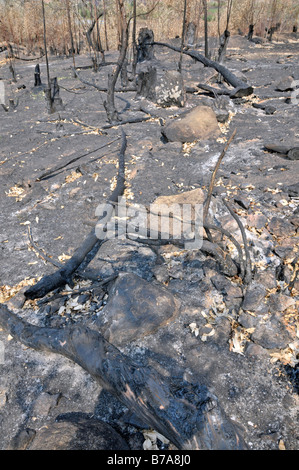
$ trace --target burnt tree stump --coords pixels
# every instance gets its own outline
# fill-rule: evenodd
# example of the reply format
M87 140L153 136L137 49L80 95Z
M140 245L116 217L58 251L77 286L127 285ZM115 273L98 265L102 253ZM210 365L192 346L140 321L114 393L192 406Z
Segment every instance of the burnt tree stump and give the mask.
M41 78L41 76L40 67L38 63L35 68L34 77L35 83L34 81L34 86L37 87L42 85Z
M147 28L141 28L139 33L138 40L138 45L137 62L141 62L154 59L154 49L153 45L154 41L154 35L153 31Z

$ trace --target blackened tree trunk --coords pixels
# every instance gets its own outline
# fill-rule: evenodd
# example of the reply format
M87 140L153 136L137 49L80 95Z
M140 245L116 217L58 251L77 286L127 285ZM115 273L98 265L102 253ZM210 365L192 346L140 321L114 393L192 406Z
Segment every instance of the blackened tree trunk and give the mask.
M180 57L178 67L178 71L181 72L182 66L183 52L185 36L186 26L186 18L187 4L187 0L184 0L183 20L182 30L181 47Z
M65 0L66 2L66 7L68 23L69 31L71 46L71 52L73 60L73 65L74 69L76 68L75 59L75 52L74 41L73 36L71 19L70 10L70 4L69 0Z
M46 99L48 107L48 112L51 113L53 112L53 102L51 92L51 84L49 68L48 56L47 49L46 28L45 11L44 0L42 0L42 5L43 25L43 29L44 45L46 62L47 78L47 87L45 91Z
M254 29L254 25L252 24L250 24L249 27L249 31L247 37L249 41L250 39L250 42L253 38Z
M107 115L108 120L110 123L119 121L119 116L115 106L115 88L117 80L126 58L127 49L128 45L129 23L126 22L125 9L123 0L118 0L119 11L120 15L121 29L121 47L119 56L116 67L113 72L109 74L108 79L108 89L106 101L104 103L105 108Z
M35 68L35 70L34 77L35 81L34 85L35 87L40 86L42 85L41 78L40 67L38 63Z
M205 57L208 58L209 56L208 36L208 13L207 4L207 0L201 0L203 1L204 15L204 35L205 39L204 43L205 47Z

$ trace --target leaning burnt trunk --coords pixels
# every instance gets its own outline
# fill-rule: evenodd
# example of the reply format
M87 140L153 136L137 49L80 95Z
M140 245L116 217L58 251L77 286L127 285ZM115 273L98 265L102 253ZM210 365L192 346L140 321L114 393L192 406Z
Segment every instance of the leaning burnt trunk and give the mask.
M122 353L98 332L83 326L70 326L62 329L45 328L32 325L24 321L6 308L3 304L0 308L0 325L14 337L28 347L38 350L47 351L63 355L81 366L104 388L114 395L146 425L158 431L168 439L180 450L239 450L247 448L242 437L220 407L216 398L206 387L199 384L186 382L183 378L179 383L173 383L153 369L148 367L143 367Z
M211 67L221 74L226 81L235 88L230 93L230 97L233 98L248 96L253 93L253 87L250 85L244 82L237 77L228 69L224 66L218 62L209 59L196 51L192 50L183 50L183 53L191 57L200 62L207 67ZM173 46L169 44L161 42L154 42L153 44L162 46L167 47L175 51L180 52L181 50L179 47Z

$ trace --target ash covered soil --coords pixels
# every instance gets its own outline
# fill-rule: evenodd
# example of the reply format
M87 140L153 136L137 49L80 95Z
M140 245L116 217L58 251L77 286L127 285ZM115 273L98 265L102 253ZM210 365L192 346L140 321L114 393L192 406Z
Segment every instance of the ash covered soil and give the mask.
M107 123L104 106L105 94L74 79L71 68L72 60L49 56L51 76L57 76L64 109L51 115L47 113L43 89L34 87L34 66L40 62L42 83L46 83L45 61L15 61L17 81L13 83L7 63L2 62L0 77L5 82L6 100L13 99L16 107L7 111L0 107L1 249L0 273L1 302L34 325L57 327L81 323L97 328L125 354L144 365L154 367L168 379L181 374L185 379L205 385L216 395L227 416L236 424L250 450L298 450L298 320L299 281L297 277L299 236L299 161L265 148L268 143L299 147L299 107L290 90L280 91L276 87L282 79L290 76L299 81L299 39L285 36L278 41L259 45L240 37L231 37L224 66L241 74L255 89L250 97L226 100L218 137L186 144L165 141L161 132L165 124L176 119L179 114L196 106L214 102L216 98L203 91L187 93L185 106L164 108L136 97L136 92L116 93L116 106L122 119L146 115L139 110L142 102L156 117L147 121L101 130ZM69 360L58 355L29 349L1 330L2 362L0 366L0 409L1 449L143 449L145 441L148 448L173 448L171 443L163 442L153 433L148 437L146 423L139 423L123 405L91 378L87 372ZM243 243L239 227L222 203L222 197L227 197L245 227L253 270L253 281L246 287L238 277L225 276L216 260L198 250L190 251L171 245L156 248L128 240L110 240L103 244L88 266L103 279L119 276L99 290L84 290L45 302L29 301L20 306L21 293L29 286L56 269L33 248L28 239L29 225L35 243L56 262L62 263L72 255L96 222L95 209L108 198L115 180L122 127L127 135L126 166L126 195L131 202L149 206L158 196L170 196L201 189L206 193L217 158L235 128L236 134L217 173L210 213L210 220L220 224ZM185 85L190 87L209 81L215 87L215 72L184 55L182 71ZM179 53L155 46L155 64L158 70L176 70ZM91 69L81 68L80 75L105 87L112 65L106 65L96 75ZM158 303L163 292L175 306L171 312ZM77 161L39 181L41 175L81 156ZM92 282L76 278L73 290L86 289ZM90 57L76 56L77 68L89 65ZM117 53L107 52L105 61L116 63ZM140 318L132 327L130 313L140 312ZM253 105L263 103L271 106L270 113Z

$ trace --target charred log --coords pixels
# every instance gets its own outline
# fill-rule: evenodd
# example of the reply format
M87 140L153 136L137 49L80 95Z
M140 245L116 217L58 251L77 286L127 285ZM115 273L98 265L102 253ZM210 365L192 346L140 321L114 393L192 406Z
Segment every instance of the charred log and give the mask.
M178 449L199 450L245 450L247 447L242 437L220 407L217 398L206 387L199 384L186 382L183 378L178 382L167 380L154 369L147 367L143 367L122 353L98 332L83 326L74 326L58 329L40 327L27 323L8 310L5 305L0 305L0 326L5 329L15 338L28 347L38 350L61 354L78 364L84 369L104 388L113 394L143 422L169 439Z
M230 94L230 98L237 98L251 95L253 92L253 87L244 82L237 77L229 70L221 64L209 59L196 51L192 50L183 50L183 53L191 57L200 62L207 67L211 67L221 74L225 80L227 82L235 88ZM167 47L177 52L180 52L180 48L166 43L158 42L154 42L153 44L162 46Z

